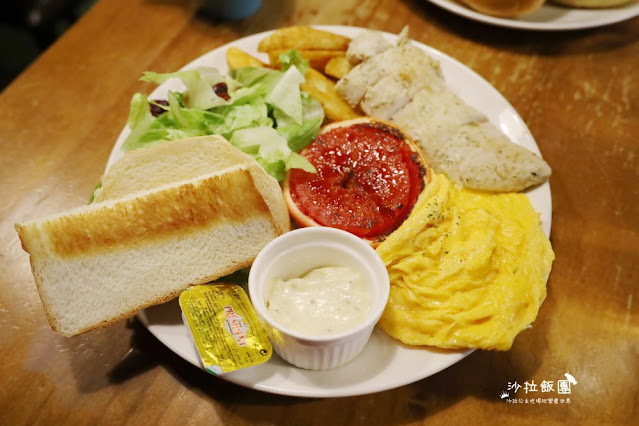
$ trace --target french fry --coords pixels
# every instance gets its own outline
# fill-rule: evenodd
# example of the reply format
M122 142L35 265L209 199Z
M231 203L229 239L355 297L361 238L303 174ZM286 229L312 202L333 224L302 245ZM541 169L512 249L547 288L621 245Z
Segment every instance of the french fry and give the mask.
M351 38L306 26L291 26L276 30L270 35L266 37L258 44L258 52L269 52L275 50L286 50L290 49L305 50L337 50L346 51Z
M305 82L300 86L301 90L305 91L318 100L322 104L326 117L330 121L340 121L355 118L361 116L357 112L350 107L346 102L341 99L335 88L335 83L321 73L314 69L310 68L305 75Z
M268 65L263 62L240 49L234 47L230 47L226 53L226 58L229 70L233 70L241 67L245 67L249 66L254 67L265 67Z
M345 56L337 56L330 59L327 63L324 69L324 73L330 76L335 78L340 79L350 72L353 66L348 60Z
M300 56L308 60L310 67L319 71L323 71L330 59L337 57L344 57L345 53L344 51L330 50L298 50ZM278 69L281 65L279 58L279 56L290 49L276 49L268 52L270 60L270 66Z

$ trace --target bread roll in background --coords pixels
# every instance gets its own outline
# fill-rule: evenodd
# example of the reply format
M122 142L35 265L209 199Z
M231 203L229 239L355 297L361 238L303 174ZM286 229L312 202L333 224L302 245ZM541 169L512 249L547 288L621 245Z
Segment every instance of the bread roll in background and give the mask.
M605 8L621 6L629 3L634 0L552 0L552 2L558 4L566 6L581 8L591 8L595 9L600 8Z
M498 17L509 18L519 17L530 14L537 10L544 4L545 0L461 0L464 4L481 13Z
M205 137L188 140L168 142L128 153L113 168L115 177L104 176L114 198L98 202L46 217L15 224L24 249L29 253L34 277L49 323L53 329L66 336L71 336L130 317L144 308L167 301L179 295L186 286L206 283L250 265L261 249L270 241L290 229L290 221L279 184L253 158L244 154L219 137ZM233 164L221 163L213 157L208 165L205 157L189 171L188 167L178 167L160 174L156 182L150 172L171 161L181 162L180 158L217 150L230 151ZM136 176L141 179L131 186L129 180ZM173 159L166 163L169 151Z

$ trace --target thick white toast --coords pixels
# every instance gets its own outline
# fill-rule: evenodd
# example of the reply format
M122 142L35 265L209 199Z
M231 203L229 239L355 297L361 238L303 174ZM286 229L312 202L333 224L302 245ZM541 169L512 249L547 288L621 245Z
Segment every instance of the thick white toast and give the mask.
M24 249L30 254L32 270L51 327L65 336L71 336L130 317L142 309L175 298L186 286L205 283L250 265L261 249L274 238L290 229L290 222L279 184L252 160L193 178L165 184L43 218L28 221L15 225Z

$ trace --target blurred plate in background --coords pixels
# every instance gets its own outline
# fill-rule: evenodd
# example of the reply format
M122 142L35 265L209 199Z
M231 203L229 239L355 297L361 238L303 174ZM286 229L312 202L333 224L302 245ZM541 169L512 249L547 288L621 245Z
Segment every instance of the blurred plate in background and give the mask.
M614 8L598 9L587 9L571 8L547 3L532 14L518 18L500 18L487 15L477 12L459 2L452 0L426 0L456 14L481 22L503 27L544 31L572 30L596 27L616 23L639 15L639 1L635 1L624 6Z

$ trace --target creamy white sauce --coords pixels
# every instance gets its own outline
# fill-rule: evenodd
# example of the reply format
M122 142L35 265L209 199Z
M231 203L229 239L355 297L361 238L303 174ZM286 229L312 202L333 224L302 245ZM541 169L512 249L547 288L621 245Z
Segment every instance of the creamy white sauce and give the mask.
M315 336L334 334L346 331L356 327L364 321L370 312L372 299L365 283L359 273L348 267L336 266L330 266L314 269L301 277L288 280L275 279L271 284L271 293L266 302L267 310L274 321L289 329L306 335Z

